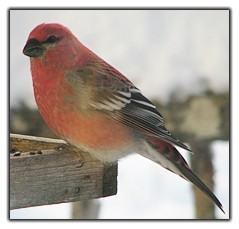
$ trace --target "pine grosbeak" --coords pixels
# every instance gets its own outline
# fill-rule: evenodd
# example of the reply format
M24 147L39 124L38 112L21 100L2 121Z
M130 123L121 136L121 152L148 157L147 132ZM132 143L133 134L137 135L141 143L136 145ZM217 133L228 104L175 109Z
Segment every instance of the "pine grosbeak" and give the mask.
M35 99L41 114L48 126L59 136L80 149L90 153L93 156L104 162L114 162L123 157L132 153L136 152L184 178L190 181L202 191L223 211L221 203L205 184L193 173L185 160L174 146L175 145L190 151L188 147L172 135L164 126L162 115L157 111L155 105L142 95L141 91L130 81L126 77L87 48L73 35L69 29L59 24L41 24L32 31L24 48L23 53L30 57L31 68L34 90Z

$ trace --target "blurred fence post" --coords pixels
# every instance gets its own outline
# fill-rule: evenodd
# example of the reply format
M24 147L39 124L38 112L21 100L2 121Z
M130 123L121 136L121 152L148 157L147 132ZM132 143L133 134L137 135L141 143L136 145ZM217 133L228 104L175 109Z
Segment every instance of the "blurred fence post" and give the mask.
M100 208L100 204L98 200L89 200L85 201L79 201L72 203L72 211L71 216L72 214L72 219L97 219L99 215Z
M191 166L193 170L204 182L212 191L214 188L214 178L213 180L214 174L213 159L211 149L210 151L210 146L211 142L209 141L199 141L201 142L196 142L190 143L192 151L197 153L193 154L195 155L190 155L191 157ZM196 217L199 219L215 219L215 205L212 201L208 201L208 198L204 195L202 193L199 189L194 186L193 185L193 189L195 201L195 205Z

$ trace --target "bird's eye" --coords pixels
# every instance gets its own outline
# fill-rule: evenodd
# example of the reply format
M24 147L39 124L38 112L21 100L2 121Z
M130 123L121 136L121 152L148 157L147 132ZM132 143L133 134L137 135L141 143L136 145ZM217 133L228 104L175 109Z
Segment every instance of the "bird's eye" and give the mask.
M54 43L60 40L60 38L55 36L50 36L50 38L49 36L45 42L48 43Z

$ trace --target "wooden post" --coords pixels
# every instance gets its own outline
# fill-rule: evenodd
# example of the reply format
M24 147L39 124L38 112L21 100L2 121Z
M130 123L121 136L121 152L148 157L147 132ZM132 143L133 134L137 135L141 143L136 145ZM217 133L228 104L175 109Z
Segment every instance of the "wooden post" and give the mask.
M94 199L95 200L80 201L74 202L72 206L72 210L71 215L72 215L72 219L97 219L99 214L100 209L100 205L99 201Z
M117 165L105 165L101 162L93 158L87 153L81 151L61 140L35 137L11 134L10 139L10 209L14 209L27 207L69 202L98 198L117 194Z
M214 186L214 169L212 155L210 148L210 142L206 141L202 141L198 142L193 142L191 145L191 149L195 152L200 152L193 155L191 155L191 166L196 174L200 177L211 190L213 190ZM209 201L207 197L197 188L193 186L194 195L195 199L195 214L198 219L215 219L215 204L211 201Z

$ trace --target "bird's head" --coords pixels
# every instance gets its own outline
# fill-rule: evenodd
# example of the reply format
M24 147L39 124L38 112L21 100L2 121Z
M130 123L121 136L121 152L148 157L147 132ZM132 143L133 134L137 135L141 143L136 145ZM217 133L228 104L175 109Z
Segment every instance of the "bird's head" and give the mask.
M73 66L83 59L85 47L78 40L67 27L56 23L46 24L45 23L39 25L33 29L29 36L25 46L23 50L23 54L30 57L33 62L39 61L45 65L49 65L61 67L66 67Z
M53 49L57 46L58 46L62 43L63 43L65 37L69 37L69 33L70 35L72 33L65 27L59 24L41 24L36 27L30 34L28 38L27 42L23 50L24 54L30 57L39 57L43 55L45 51L47 51Z

